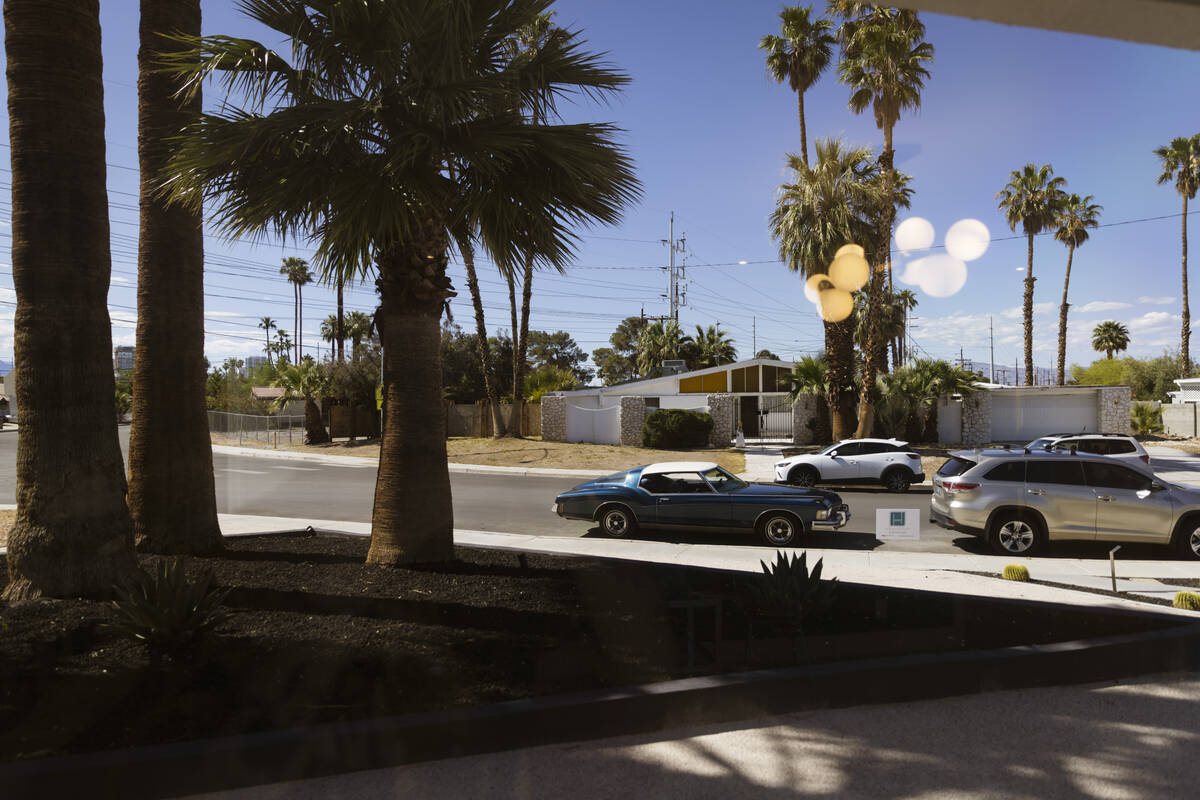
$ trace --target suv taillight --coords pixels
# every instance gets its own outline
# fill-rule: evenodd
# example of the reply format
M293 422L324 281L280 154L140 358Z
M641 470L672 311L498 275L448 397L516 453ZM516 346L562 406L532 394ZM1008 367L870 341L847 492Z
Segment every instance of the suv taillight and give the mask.
M945 481L943 484L944 488L949 491L965 491L975 489L979 487L979 483L956 481Z
M1143 454L1138 457L1145 463L1148 464L1150 463L1150 456L1147 454Z
M921 458L920 454L914 453L906 453L907 457L911 459L915 459L919 461Z

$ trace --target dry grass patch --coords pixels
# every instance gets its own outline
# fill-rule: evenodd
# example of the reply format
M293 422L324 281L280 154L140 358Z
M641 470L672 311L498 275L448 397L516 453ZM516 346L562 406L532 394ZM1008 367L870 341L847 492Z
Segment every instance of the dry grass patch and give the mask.
M7 546L7 538L9 530L15 521L16 510L0 510L0 546Z
M614 472L654 462L692 460L713 461L735 474L745 470L745 458L741 452L731 449L665 450L580 443L544 442L539 438L508 438L452 437L447 440L447 454L449 463L530 468L573 469ZM330 444L309 446L300 444L287 447L280 446L278 450L361 457L378 459L380 448L378 440L361 440L351 443L342 440ZM237 444L236 440L219 439L215 434L212 441L217 444ZM243 446L264 448L262 444L244 440Z

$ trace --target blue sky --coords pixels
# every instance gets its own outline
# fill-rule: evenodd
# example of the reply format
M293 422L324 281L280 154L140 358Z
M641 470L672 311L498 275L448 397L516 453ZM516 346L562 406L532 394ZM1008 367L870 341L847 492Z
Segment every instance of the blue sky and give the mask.
M1068 363L1091 362L1090 330L1099 320L1118 319L1130 326L1133 355L1155 355L1179 341L1180 281L1179 195L1155 182L1159 168L1152 150L1175 137L1200 132L1200 53L923 14L936 55L918 113L904 116L896 129L897 167L912 176L913 207L901 216L926 217L935 227L938 245L950 224L967 217L984 221L994 239L984 257L969 263L967 285L949 299L921 295L913 337L922 353L987 361L989 316L994 320L996 363L1011 364L1021 351L1021 304L1025 241L1009 231L993 199L1012 171L1029 162L1050 163L1072 190L1103 204L1102 228L1077 252L1072 277ZM665 314L668 217L674 211L676 235L687 236L688 305L680 311L685 330L719 321L747 358L754 342L788 358L821 348L821 325L796 276L782 265L765 225L784 175L784 153L800 149L795 95L768 78L757 41L778 28L779 2L647 2L561 0L555 22L576 30L634 79L627 91L604 106L567 109L568 117L607 120L620 125L644 186L644 200L617 227L589 230L567 275L538 273L534 288L532 327L568 330L587 352L604 345L617 322L629 314ZM115 344L132 343L136 292L136 0L102 0L106 110L114 275L110 300ZM256 320L265 314L292 328L292 291L277 272L281 257L309 252L305 247L225 242L212 235L207 241L207 353L211 361L262 353ZM854 116L846 107L848 91L830 70L806 96L809 139L839 135L846 143L880 148L882 139L870 116ZM1053 365L1066 250L1045 235L1035 242L1035 363ZM261 36L226 0L203 3L205 33ZM305 352L317 348L319 321L334 310L332 292L314 285L305 289ZM490 330L508 329L507 299L500 277L484 265L481 273ZM451 271L462 294L451 306L457 322L469 329L473 323L461 267ZM0 299L12 300L7 230L0 230ZM12 357L11 306L0 308L0 358ZM372 309L374 289L368 284L347 293L348 308ZM1 198L0 220L6 221L11 204ZM0 189L8 189L10 173L0 171Z

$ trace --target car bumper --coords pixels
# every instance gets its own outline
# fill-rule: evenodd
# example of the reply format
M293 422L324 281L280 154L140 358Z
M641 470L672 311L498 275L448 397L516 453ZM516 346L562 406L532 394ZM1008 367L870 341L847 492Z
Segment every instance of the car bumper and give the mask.
M830 518L826 520L815 520L811 523L814 528L821 528L825 529L836 530L846 525L851 517L850 509L847 505L843 504L831 510Z
M977 536L983 534L980 529L965 526L955 521L952 517L933 508L930 508L930 522L945 529Z

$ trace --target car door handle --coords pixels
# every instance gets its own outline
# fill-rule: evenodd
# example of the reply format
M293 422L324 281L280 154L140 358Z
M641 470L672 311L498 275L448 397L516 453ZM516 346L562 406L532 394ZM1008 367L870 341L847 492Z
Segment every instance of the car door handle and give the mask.
M1105 502L1110 502L1116 499L1112 496L1106 495L1099 495L1098 500Z
M1032 495L1042 496L1046 493L1040 489L1030 489L1026 491Z
M658 502L663 503L667 502L671 499L669 498L658 498Z

